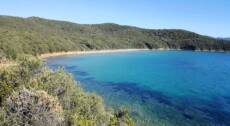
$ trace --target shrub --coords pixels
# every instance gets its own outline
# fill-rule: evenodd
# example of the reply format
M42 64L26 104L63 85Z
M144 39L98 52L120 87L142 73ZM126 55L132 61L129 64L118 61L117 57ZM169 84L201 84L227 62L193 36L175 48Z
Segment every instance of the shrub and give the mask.
M18 65L0 69L0 105L2 102L7 97L21 85L25 86L29 88L31 84L31 82L30 81L37 77L34 75L37 74L41 71L42 66L42 62L38 58L28 55L22 55L18 60Z
M109 126L135 126L135 124L131 117L129 115L128 110L124 108L120 108L117 112L115 112L113 116L110 118L110 122Z
M8 59L6 59L6 55L1 49L0 52L0 63L4 62Z
M20 79L21 77L22 82L20 82L24 84L24 85L28 83L29 81L34 79L35 75L40 73L42 69L42 67L43 65L41 60L36 57L29 55L22 55L16 60L18 60L19 68L18 66L19 70L19 74L18 72Z
M11 124L16 125L20 125L20 126L24 125L43 126L41 125L48 126L54 126L61 125L63 122L63 114L62 116L63 111L57 99L49 95L44 91L33 91L24 88L17 92L14 92L7 100L5 108L4 106L5 113L4 120L3 124L7 124L7 125Z
M1 105L4 100L5 99L16 89L18 88L20 81L18 78L17 71L15 68L4 68L0 69L0 107Z
M77 82L73 79L71 74L65 72L63 68L60 68L54 71L46 68L38 58L29 55L25 55L18 58L18 65L6 69L0 70L0 93L1 103L5 103L4 106L0 105L0 124L5 125L47 125L45 126L54 125L81 126L107 126L111 124L115 124L112 126L117 126L121 125L128 126L133 126L133 123L127 112L124 113L120 115L116 113L114 115L111 111L106 111L105 107L103 103L103 99L95 94L86 92L81 88L79 82ZM115 121L115 123L111 123L111 121ZM25 87L21 89L19 87Z
M72 94L71 103L70 119L72 123L72 124L82 126L107 126L109 122L110 114L109 112L105 111L105 108L103 104L102 99L94 94L84 93L83 92L79 93L76 92L73 96Z
M107 125L109 121L109 114L105 109L102 98L96 95L97 94L88 93L84 92L82 88L80 88L80 84L72 79L72 76L64 71L65 70L61 68L55 71L52 71L48 69L44 69L39 76L37 76L36 80L34 80L33 84L34 88L39 89L45 90L46 91L50 94L54 96L57 96L61 104L65 110L66 119L66 123L68 123L72 125L87 126L95 125L100 126Z

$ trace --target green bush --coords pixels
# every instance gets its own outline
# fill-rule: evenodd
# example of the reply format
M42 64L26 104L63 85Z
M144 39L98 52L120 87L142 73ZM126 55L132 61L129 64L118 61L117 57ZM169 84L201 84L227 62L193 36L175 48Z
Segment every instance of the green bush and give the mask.
M82 126L118 126L122 125L127 126L133 126L134 124L126 111L121 115L117 113L114 113L105 109L106 108L103 103L103 99L95 94L86 92L81 88L79 82L77 82L73 79L71 74L65 72L63 68L60 68L54 71L49 69L42 64L42 61L35 57L27 55L23 55L25 56L20 56L17 61L17 65L4 69L0 69L0 94L1 98L0 113L0 119L1 125L11 125L16 124L21 125L45 125L49 126L53 125ZM117 123L111 123L115 121ZM61 111L56 111L57 109Z
M135 124L131 117L130 117L127 109L123 108L119 109L118 111L114 113L112 117L110 118L110 122L109 126L135 126Z
M4 50L0 50L0 63L3 62L7 61L6 60L6 54L2 51Z
M15 68L4 68L0 69L0 106L4 100L16 89L19 87L20 83L20 79L18 77L18 70Z
M22 125L43 126L57 126L62 125L64 120L63 116L63 112L62 108L59 103L57 98L55 98L49 95L44 91L36 91L28 90L24 88L23 88L17 92L15 92L7 99L6 104L4 107L5 112L4 121L2 121L3 124L8 125Z
M42 67L42 62L38 58L28 55L21 55L19 59L18 60L18 65L10 67L2 68L0 70L0 104L2 103L3 99L7 97L11 93L17 89L20 85L23 85L28 87L32 86L30 84L31 82L29 81L34 80L32 79L37 77L35 75L39 73Z

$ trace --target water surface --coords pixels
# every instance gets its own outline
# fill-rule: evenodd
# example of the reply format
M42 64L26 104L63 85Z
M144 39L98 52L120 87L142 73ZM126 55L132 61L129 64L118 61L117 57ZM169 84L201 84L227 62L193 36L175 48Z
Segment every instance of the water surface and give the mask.
M75 79L80 81L84 90L95 92L100 95L103 96L107 105L116 109L122 106L129 108L132 115L136 120L142 120L137 122L140 126L143 122L149 125L184 126L202 126L213 125L230 126L230 54L224 53L195 52L185 51L138 51L136 52L122 52L116 53L98 54L64 56L49 58L47 61L48 66L55 69L59 66L64 66L67 71L73 73Z

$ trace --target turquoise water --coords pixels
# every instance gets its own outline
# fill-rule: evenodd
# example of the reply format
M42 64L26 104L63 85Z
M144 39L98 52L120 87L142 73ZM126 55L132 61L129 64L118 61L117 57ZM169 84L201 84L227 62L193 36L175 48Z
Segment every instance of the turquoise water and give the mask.
M47 61L48 66L55 69L59 66L64 66L65 69L73 74L75 78L80 81L83 88L88 91L95 92L100 95L103 96L107 105L116 109L120 107L120 106L127 107L140 126L144 123L150 126L154 125L179 126L204 126L211 125L230 126L230 54L224 53L195 52L185 51L138 51L136 52L127 52L100 54L93 54L77 56L64 56L49 58Z

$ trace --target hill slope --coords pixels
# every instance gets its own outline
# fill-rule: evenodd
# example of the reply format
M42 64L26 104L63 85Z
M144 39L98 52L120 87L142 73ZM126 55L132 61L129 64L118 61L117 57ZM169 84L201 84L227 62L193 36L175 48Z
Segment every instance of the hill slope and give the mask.
M226 40L230 41L230 38L224 38L224 40Z
M22 18L18 17L4 16L0 16L0 57L16 58L18 54L22 54L23 53L36 55L44 53L52 52L65 51L71 51L99 49L108 49L141 48L170 48L175 49L198 50L219 50L230 51L230 43L226 40L220 40L201 35L191 32L183 30L156 30L137 28L138 27L125 26L109 23L103 24L85 25L62 21L49 20L36 17Z

